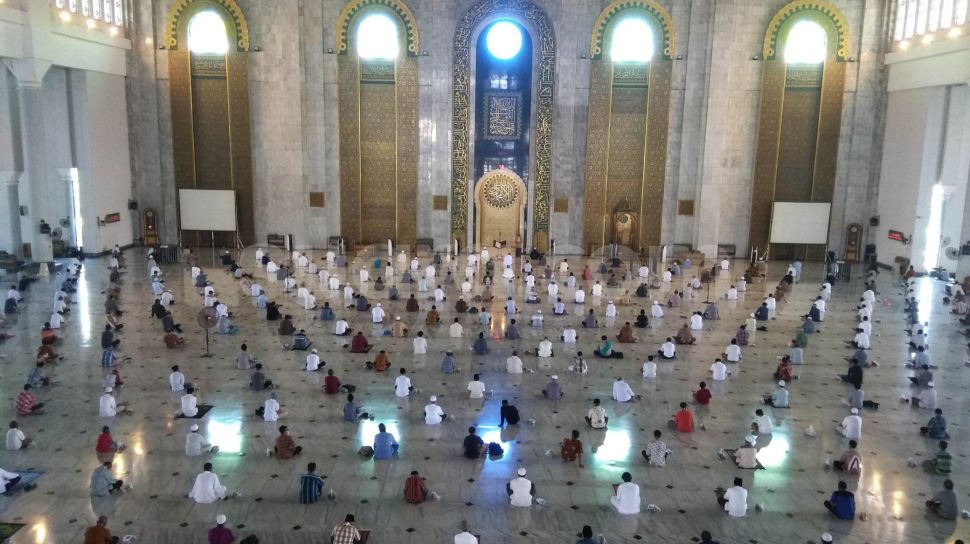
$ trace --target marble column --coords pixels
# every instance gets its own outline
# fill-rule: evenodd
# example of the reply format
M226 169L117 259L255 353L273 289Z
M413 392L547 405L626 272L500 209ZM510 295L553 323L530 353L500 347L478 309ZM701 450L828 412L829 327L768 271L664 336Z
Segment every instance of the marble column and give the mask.
M11 246L11 252L18 257L23 257L23 243L20 220L19 180L22 173L21 171L0 171L0 182L5 186L6 213L9 223L8 227L9 231L9 238Z
M75 240L75 233L77 232L76 223L79 219L74 212L76 208L74 199L78 195L74 195L72 168L57 168L56 170L62 183L60 190L64 191L65 197L65 201L68 205L67 216L71 221L71 225L66 228L62 228L62 240L68 241L68 247L76 247L82 245L81 241Z
M18 80L17 86L20 111L24 171L27 173L28 186L30 198L29 215L31 228L25 237L31 244L32 261L53 263L53 251L50 235L40 232L40 220L53 220L49 216L47 162L47 140L43 120L45 115L43 90L41 80Z

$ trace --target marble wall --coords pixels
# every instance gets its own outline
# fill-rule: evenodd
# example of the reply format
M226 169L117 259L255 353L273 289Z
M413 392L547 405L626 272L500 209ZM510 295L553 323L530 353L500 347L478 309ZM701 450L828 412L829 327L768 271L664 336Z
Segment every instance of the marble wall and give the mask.
M719 243L737 244L740 253L746 250L762 65L751 57L760 55L765 29L786 0L661 0L673 17L677 59L673 67L663 227L663 240L668 243L686 243L712 254ZM339 234L339 158L336 56L328 52L335 47L335 25L345 0L238 0L250 26L251 45L261 50L250 54L250 84L257 239L264 239L267 233L292 233L298 246L323 247L328 236ZM886 8L881 0L834 0L849 22L849 64L847 72L830 245L841 249L846 223L867 221L874 212L874 197L878 177L886 87L882 62ZM536 0L554 21L558 51L555 91L553 197L569 199L568 212L552 213L550 235L561 249L581 247L587 112L590 75L589 42L593 22L609 0ZM171 0L134 3L128 82L133 188L141 205L155 207L163 215L162 238L173 243L177 239L168 106L167 51L159 49ZM418 237L433 237L437 244L446 244L450 234L450 212L432 209L433 195L450 195L452 41L457 20L479 0L408 0L420 32L419 82ZM695 200L695 216L677 216L677 199ZM325 208L309 208L308 192L325 192Z

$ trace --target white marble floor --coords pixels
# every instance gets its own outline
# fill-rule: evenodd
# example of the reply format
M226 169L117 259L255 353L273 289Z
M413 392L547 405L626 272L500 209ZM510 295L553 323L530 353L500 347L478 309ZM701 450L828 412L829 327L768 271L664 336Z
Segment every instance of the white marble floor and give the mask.
M777 430L758 455L767 471L741 471L715 455L719 448L737 446L746 433L761 394L772 390L774 367L821 282L821 267L810 265L766 333L760 331L730 380L715 386L711 409L697 413L707 429L680 436L666 430L666 420L706 375L709 365L760 300L767 284L757 282L738 303L720 302L721 322L707 322L696 346L683 348L678 361L661 363L658 378L645 381L638 372L644 357L683 324L692 309L702 309L703 293L687 308L670 310L632 345L616 345L627 354L625 360L590 360L590 374L579 377L565 371L571 359L559 342L550 367L539 367L535 357L523 357L532 374L508 375L503 362L513 348L532 347L543 335L558 336L564 322L575 323L592 307L601 318L607 300L633 284L577 307L569 304L570 317L555 318L544 295L545 329L519 326L526 339L515 344L503 340L502 289L496 289L490 356L473 356L467 348L478 331L477 316L463 315L466 333L457 350L461 374L440 374L441 351L454 345L445 327L424 328L424 313L408 314L366 285L364 293L429 336L429 355L413 357L410 340L373 335L369 313L337 310L392 356L392 374L364 370L366 356L346 354L330 323L318 321L275 285L267 290L308 331L325 360L345 382L358 385L358 397L377 420L357 425L341 421L342 396L323 396L320 377L301 371L303 353L281 351L275 323L267 323L226 272L210 265L209 276L243 328L239 336L212 336L212 359L200 358L204 342L194 321L202 300L181 265L164 267L168 286L176 293L175 317L185 326L188 345L179 351L164 349L160 324L148 318L152 298L142 250L129 250L123 290L124 327L121 349L134 360L120 369L126 385L118 395L135 413L110 422L115 437L130 445L115 461L115 472L135 487L115 498L92 502L87 483L97 463L93 446L103 420L98 417L100 335L106 259L87 259L73 312L62 330L64 359L50 370L60 382L37 393L48 406L45 415L19 418L22 429L39 444L21 452L0 451L0 468L45 470L34 492L0 498L0 521L27 524L11 542L76 543L98 513L107 513L114 534L137 534L140 543L202 543L217 514L225 513L238 537L254 533L270 543L329 542L329 529L352 512L361 526L372 530L371 542L448 543L464 518L486 543L571 542L585 523L614 542L685 542L707 528L723 543L815 542L827 530L841 543L950 542L967 534L966 522L946 522L924 514L923 501L941 487L942 478L906 464L906 458L925 459L936 447L916 432L930 415L898 402L900 395L909 395L901 290L893 273L881 274L872 355L881 365L865 372L866 398L883 402L879 411L864 413L863 475L849 485L868 521L838 522L821 507L840 477L822 466L826 457L837 457L846 441L832 429L847 413L847 388L834 377L844 369L861 280L837 284L821 334L811 338L800 377L791 388L793 409L770 411ZM968 423L966 349L962 328L940 303L941 284L925 278L920 283L923 318L928 321L940 403L950 421L956 490L970 504L964 428ZM211 459L224 484L243 493L241 499L199 506L185 497L205 458L186 458L183 447L190 421L171 417L176 407L166 385L170 365L177 363L205 392L205 402L217 406L201 423L202 431L223 449ZM40 327L50 313L51 281L43 277L30 288L26 308L7 317L10 339L0 347L4 416L14 418L13 399L33 364ZM263 361L289 414L285 421L305 453L286 462L264 456L277 427L252 416L265 395L247 390L248 373L234 369L233 357L242 341ZM656 504L662 511L622 517L610 507L611 485L630 470L646 504ZM298 479L308 461L315 461L338 499L304 507L298 503ZM508 507L505 486L519 465L526 467L546 505L523 509ZM378 422L385 422L402 444L398 460L364 461L355 451L373 437ZM716 505L713 488L728 485L739 474L750 491L748 517L730 519ZM499 461L473 462L460 456L460 443L469 424L506 449ZM591 455L584 470L544 454L575 428ZM443 499L414 507L402 501L403 480L412 469L419 469ZM673 452L666 468L649 468L638 453L661 427ZM611 418L608 432L589 432L582 418L594 397L602 398ZM506 398L537 423L500 431L497 406ZM398 364L407 367L421 393L403 403L394 397L391 384ZM614 376L623 374L644 400L621 407L609 399ZM454 419L438 427L424 426L422 409L431 393ZM485 404L467 399L465 386L474 371L496 392ZM559 402L545 401L538 392L553 373L558 374L567 396ZM342 293L327 291L307 277L319 301L342 307ZM590 354L596 338L582 329L579 348ZM454 286L442 314L444 324L453 321ZM621 308L617 321L632 320L640 305ZM768 268L772 288L784 271L780 264ZM730 281L719 277L712 292L722 296ZM240 258L245 267L253 268L252 248ZM809 424L819 430L817 437L804 436ZM596 333L616 334L616 323Z

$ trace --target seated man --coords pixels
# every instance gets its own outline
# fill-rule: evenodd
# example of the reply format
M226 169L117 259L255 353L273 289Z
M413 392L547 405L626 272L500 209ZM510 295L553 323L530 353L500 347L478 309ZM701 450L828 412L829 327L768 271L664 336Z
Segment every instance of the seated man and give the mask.
M418 471L414 470L406 480L404 488L404 494L406 502L413 504L420 504L425 502L429 494L426 488L425 479L419 475Z
M276 439L273 452L278 459L288 459L300 454L303 450L302 446L296 446L294 441L290 434L287 425L283 425L279 427L279 435Z
M363 334L362 331L358 331L354 337L351 343L350 350L351 353L367 353L371 350L373 346L369 344L366 338Z
M504 426L506 423L510 425L517 425L520 420L520 416L517 407L510 404L508 400L504 399L503 398L500 409L500 427Z
M305 330L301 329L293 335L293 343L290 349L304 351L310 348L312 342L308 338Z
M658 350L658 355L663 359L669 360L676 358L676 346L673 341L671 337L667 337L665 342L662 345L660 350Z
M480 355L487 355L490 351L488 345L483 332L480 332L478 336L473 345L473 350L475 354Z
M756 443L757 437L753 435L749 435L745 437L745 443L735 451L734 459L738 467L744 469L756 469L758 466Z
M476 428L472 426L468 428L468 435L464 438L463 443L464 456L469 459L479 459L485 455L485 443L476 433Z
M325 321L330 321L335 319L335 315L331 307L329 302L325 302L323 307L320 312L319 319Z
M859 476L861 472L861 456L857 449L858 444L856 440L850 440L848 447L841 455L840 459L833 461L833 467L847 475L855 476Z
M561 457L564 462L575 462L578 467L585 468L582 461L583 455L583 447L582 443L579 439L579 430L572 430L570 438L563 438L561 442Z
M939 449L934 458L924 461L924 466L927 470L944 475L950 474L952 463L952 455L947 451L948 447L948 443L944 440L940 440L938 444Z
M684 324L678 332L674 338L677 344L684 345L691 345L695 343L696 339L691 332L688 324Z
M15 400L15 409L17 414L22 416L36 414L43 414L43 408L44 404L38 401L37 397L31 393L32 386L29 384L24 384L23 389L17 396Z
M522 339L516 325L516 319L511 319L508 327L505 333L505 338L509 340L515 340Z
M611 342L606 335L602 335L600 341L597 345L594 351L594 356L598 358L608 358L623 359L623 353L613 350Z
M790 382L792 378L793 365L792 365L790 357L786 355L782 357L781 363L777 367L775 372L773 375L775 379Z
M785 387L787 383L783 380L779 380L777 389L770 394L768 394L763 396L763 403L776 408L790 408L789 399L789 392Z
M565 395L558 381L558 375L552 375L550 381L542 391L543 396L548 399L555 400L560 399Z
M624 326L621 328L620 332L617 337L618 341L622 343L635 343L637 340L636 336L635 336L630 322L625 322Z
M552 342L546 336L539 344L536 351L536 355L541 358L549 358L554 356Z
M686 433L694 431L694 421L692 412L689 410L686 402L680 402L680 409L668 423L668 427L679 432Z
M929 420L926 426L920 428L921 435L936 439L945 439L949 438L947 431L947 422L942 410L938 408L934 411L934 416Z
M265 375L262 370L262 363L256 363L250 377L250 389L253 391L260 391L269 388L273 385L271 380L267 380Z
M844 520L853 520L855 516L855 501L853 493L847 491L847 483L843 481L839 481L838 486L838 490L832 493L830 500L824 502L824 506L834 515L838 518Z
M946 520L952 521L957 519L960 513L957 496L954 490L954 484L952 480L946 479L943 483L944 489L939 492L931 499L925 502L927 510L937 515Z
M347 394L347 401L343 408L343 421L354 422L363 419L369 418L370 416L367 412L363 410L357 402L355 402L353 394Z
M288 314L283 316L283 318L278 328L279 335L284 336L293 335L296 331L294 324L293 326L292 316ZM267 314L267 319L269 319L269 314Z
M660 430L654 430L653 434L654 440L648 443L647 449L642 450L641 454L644 458L651 466L660 467L665 467L667 459L671 451L663 440L661 440L662 434Z

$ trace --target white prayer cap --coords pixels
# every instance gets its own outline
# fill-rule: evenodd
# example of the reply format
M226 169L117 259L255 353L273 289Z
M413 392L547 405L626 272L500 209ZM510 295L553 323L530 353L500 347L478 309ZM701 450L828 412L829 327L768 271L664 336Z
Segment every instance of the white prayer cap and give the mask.
M437 397L435 395L431 395L433 396L430 396L430 402L434 403L435 401L436 403Z
M655 300L653 302L654 305L658 304L658 302L659 301Z
M611 300L608 301L609 304L613 304L613 301Z
M781 387L785 387L786 383L784 380L779 380L778 385Z
M400 316L396 316L395 319L396 321L400 321L401 320Z
M751 312L750 317L754 318L756 316L754 315L756 314L752 313Z
M553 375L552 374L551 379L556 380L558 379L558 376L557 375Z
M755 445L757 440L757 437L753 435L747 435L745 438L746 443L750 444L751 445Z
M833 537L829 532L828 534L827 532L822 534L821 539L823 543L832 543L833 541Z
M111 393L113 390L113 388L111 387L106 387L105 389L105 393Z
M853 407L850 412L853 414L858 414L859 412L859 410L858 409Z
M317 353L317 349L315 348L314 347L311 351L313 352L311 353Z
M933 381L929 381L927 384L928 387L935 387L935 383Z
M219 525L224 525L227 521L227 517L223 514L221 514L216 517L216 523Z
M199 426L196 424L192 424L190 427L190 431L192 431L194 432L199 430Z
M377 303L377 307L381 307L381 303Z
M526 474L526 469L521 467L517 469L517 474L520 476L525 476Z

